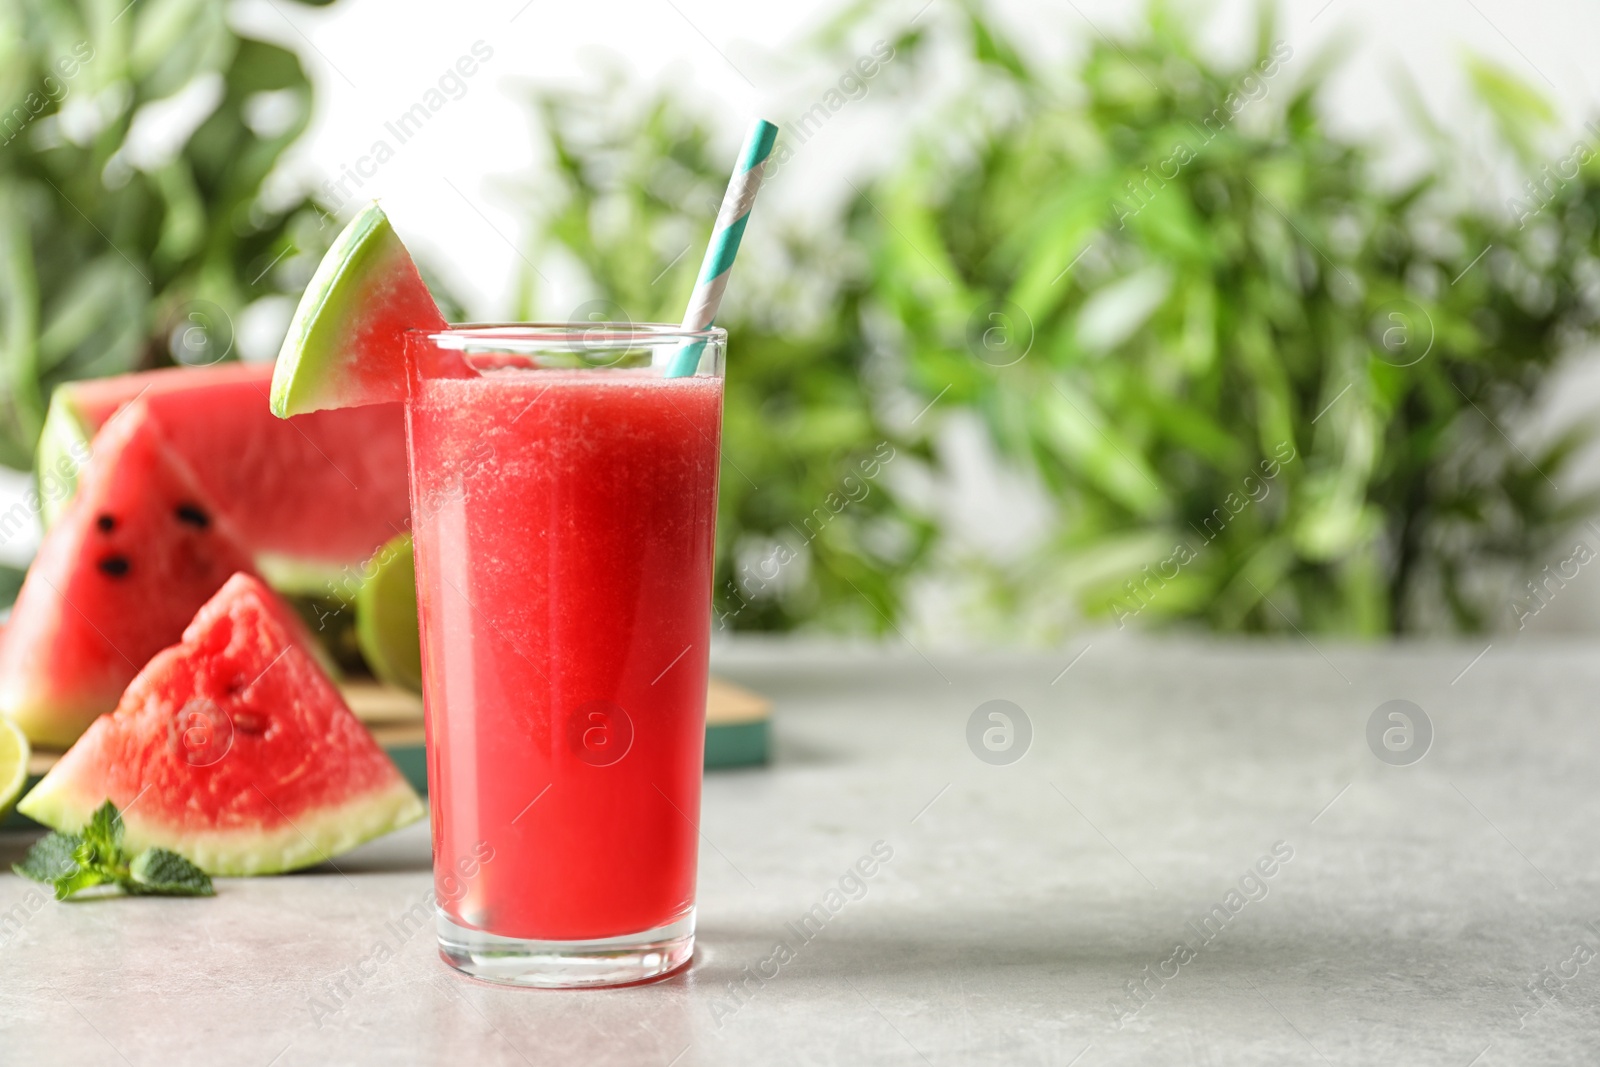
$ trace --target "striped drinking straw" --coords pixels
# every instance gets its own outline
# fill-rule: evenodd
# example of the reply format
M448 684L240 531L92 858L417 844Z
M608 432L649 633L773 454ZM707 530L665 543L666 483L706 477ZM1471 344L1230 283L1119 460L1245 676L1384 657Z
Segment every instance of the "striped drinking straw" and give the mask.
M770 122L758 120L752 127L745 141L738 164L729 182L693 294L682 322L684 331L708 330L714 323L744 230L776 139L778 128ZM690 376L696 370L705 341L696 341L682 345L672 358L665 373L666 377Z

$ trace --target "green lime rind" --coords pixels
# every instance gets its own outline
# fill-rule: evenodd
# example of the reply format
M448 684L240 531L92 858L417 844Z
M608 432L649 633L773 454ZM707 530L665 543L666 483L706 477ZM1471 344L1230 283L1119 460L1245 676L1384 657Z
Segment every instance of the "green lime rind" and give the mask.
M362 209L334 241L317 268L294 313L275 366L270 397L271 412L282 418L319 410L405 399L405 381L402 373L377 388L355 375L357 356L349 343L367 306L365 283L397 261L408 261L410 257L380 207L375 202Z
M27 780L27 769L30 753L30 746L22 730L8 719L0 715L0 820L8 814L20 795Z
M361 651L368 665L380 680L416 692L422 690L420 640L412 540L410 534L402 534L384 545L363 570L368 574L356 594L356 632Z

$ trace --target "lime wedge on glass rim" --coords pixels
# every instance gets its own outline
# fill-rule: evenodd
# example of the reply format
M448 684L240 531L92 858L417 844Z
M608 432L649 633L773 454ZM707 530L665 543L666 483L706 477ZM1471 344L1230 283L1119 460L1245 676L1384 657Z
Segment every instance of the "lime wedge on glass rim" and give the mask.
M21 729L4 716L0 716L0 820L9 812L21 793L27 780L27 768L31 748Z

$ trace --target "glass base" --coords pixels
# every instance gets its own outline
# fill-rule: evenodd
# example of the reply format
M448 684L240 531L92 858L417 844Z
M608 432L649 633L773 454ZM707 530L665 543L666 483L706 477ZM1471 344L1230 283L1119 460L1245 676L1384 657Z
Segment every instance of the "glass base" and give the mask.
M459 971L485 981L507 985L542 988L581 988L625 985L664 977L686 965L693 956L695 913L693 909L674 923L635 934L601 939L564 941L520 939L500 936L454 924L442 911L437 914L436 925L441 958Z

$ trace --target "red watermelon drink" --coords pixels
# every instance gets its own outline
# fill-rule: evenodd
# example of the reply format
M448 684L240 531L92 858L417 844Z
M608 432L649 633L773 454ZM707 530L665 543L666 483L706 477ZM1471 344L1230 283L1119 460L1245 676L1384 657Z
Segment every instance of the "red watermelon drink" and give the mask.
M412 336L410 365L416 369L408 409L413 510L441 949L452 964L481 978L531 985L617 984L667 973L691 957L721 410L722 331L687 334L675 327L600 326L459 328ZM678 352L702 344L696 374L669 379L663 372ZM457 879L462 862L477 873Z
M273 373L270 407L278 417L400 401L406 404L411 502L427 726L438 936L444 960L468 974L506 984L555 987L618 985L666 975L691 959L725 333L712 325L777 127L755 124L730 184L682 327L623 324L448 327L389 221L375 203L357 214L333 242L296 309Z

